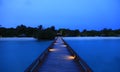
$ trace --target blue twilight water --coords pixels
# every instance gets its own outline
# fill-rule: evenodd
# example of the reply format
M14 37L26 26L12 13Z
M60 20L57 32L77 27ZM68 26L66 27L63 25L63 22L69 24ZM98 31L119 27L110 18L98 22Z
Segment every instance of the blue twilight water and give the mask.
M74 38L70 37L72 38L64 38L68 43L79 55L84 61L86 61L87 64L91 67L94 72L120 72L120 38L113 38L115 37L106 38L102 37L104 38L97 37L93 38L95 37L86 38L88 37L83 38L85 37L76 37L78 38L72 37Z
M24 72L25 69L39 56L51 43L51 41L38 41L32 38L1 38L0 41L0 72Z

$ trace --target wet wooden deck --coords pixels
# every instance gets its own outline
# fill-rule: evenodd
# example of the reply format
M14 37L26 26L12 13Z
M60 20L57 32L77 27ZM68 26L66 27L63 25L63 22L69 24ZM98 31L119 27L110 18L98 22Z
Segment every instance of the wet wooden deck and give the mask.
M53 48L49 54L41 67L40 66L39 72L80 72L80 70L78 66L77 67L77 63L76 65L74 61L73 60L73 59L68 51L61 38L58 38L56 42L53 47Z

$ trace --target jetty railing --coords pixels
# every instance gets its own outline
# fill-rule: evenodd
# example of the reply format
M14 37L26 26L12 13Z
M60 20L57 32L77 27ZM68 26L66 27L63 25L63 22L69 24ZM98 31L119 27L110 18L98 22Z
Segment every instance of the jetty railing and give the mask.
M56 42L56 38L49 47L43 51L43 52L31 65L23 72L37 72L40 66L43 62L49 53L50 51L48 50L53 48L53 44Z
M81 72L94 72L92 70L82 58L69 46L66 41L62 38L62 39L68 50L71 54L74 58L75 56L74 60L80 67Z

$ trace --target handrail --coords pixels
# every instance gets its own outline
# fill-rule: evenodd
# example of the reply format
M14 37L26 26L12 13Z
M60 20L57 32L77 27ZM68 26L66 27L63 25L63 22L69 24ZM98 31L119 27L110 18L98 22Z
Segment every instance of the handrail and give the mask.
M31 65L23 72L36 72L41 64L43 63L43 61L50 51L48 50L50 49L54 46L52 45L56 42L56 38L49 47L43 51L43 52Z
M65 43L65 41L62 37L62 39L64 43L67 47L67 48L70 52L72 56L76 56L75 57L74 61L77 62L77 63L80 67L81 72L94 72L92 70L81 57L68 45L66 41Z

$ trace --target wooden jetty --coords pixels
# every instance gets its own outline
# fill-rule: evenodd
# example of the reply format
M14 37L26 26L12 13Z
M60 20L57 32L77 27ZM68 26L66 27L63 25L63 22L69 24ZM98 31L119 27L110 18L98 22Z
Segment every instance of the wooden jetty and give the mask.
M57 37L59 38L56 38L50 46L36 59L25 71L26 72L92 72L91 68L81 59L79 55L77 55L77 53L64 41L61 37Z

